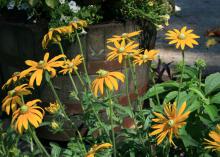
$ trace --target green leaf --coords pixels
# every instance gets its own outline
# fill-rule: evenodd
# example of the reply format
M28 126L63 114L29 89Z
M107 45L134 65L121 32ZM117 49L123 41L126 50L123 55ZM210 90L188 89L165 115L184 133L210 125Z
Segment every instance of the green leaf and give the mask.
M171 90L178 89L179 85L178 83L173 81L168 81L170 82L166 82L159 84L157 84L151 87L148 91L143 97L145 99L147 99L156 95L157 94L161 94L165 92L167 92Z
M57 0L45 0L46 5L51 8L54 9L57 4Z
M210 103L216 104L220 104L220 93L217 93L217 94L212 97L211 96Z
M215 91L220 88L220 73L216 73L209 75L205 80L205 91L206 95L210 94L210 93Z
M199 88L194 87L190 87L189 90L192 91L198 95L201 99L205 100L206 99L205 96Z
M204 109L205 113L207 113L212 121L215 121L215 118L218 117L218 110L216 106L212 105L204 105Z
M186 132L185 127L184 127L180 129L180 134L179 134L181 139L182 139L183 142L185 147L186 147L186 148L190 146L194 146L197 147L199 143L195 140Z
M38 0L28 0L28 3L33 7L40 1Z
M57 144L53 143L50 143L51 149L52 147L51 151L51 155L54 157L60 157L61 153L61 146L60 148Z
M200 119L202 123L206 125L207 126L209 126L213 123L211 121L206 118L202 116L199 116Z
M202 106L201 102L197 100L195 100L191 103L190 104L188 108L189 111L192 112L198 109Z
M176 98L178 94L178 91L173 91L169 93L168 93L164 99L163 104L167 104L168 103L172 100Z

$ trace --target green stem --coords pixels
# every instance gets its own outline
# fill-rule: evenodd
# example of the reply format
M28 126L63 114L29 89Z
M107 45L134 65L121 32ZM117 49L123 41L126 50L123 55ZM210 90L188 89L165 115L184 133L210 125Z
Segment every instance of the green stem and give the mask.
M203 70L199 69L199 88L201 89L202 76L202 71Z
M76 95L78 95L78 91L72 76L70 72L68 72L68 74L74 89L76 93ZM61 53L65 55L63 48L61 43L59 41L58 45L61 52ZM63 60L66 61L66 59L67 58L63 57Z
M77 76L80 81L80 82L84 88L85 86L85 85L77 70L74 70L74 72L75 72Z
M177 103L179 103L179 100L181 88L183 80L184 69L185 65L185 58L184 51L183 49L181 55L182 53L182 62L181 73L180 82L178 90L178 94Z
M108 130L107 131L103 124L99 117L99 116L96 112L94 107L92 104L92 108L96 118L97 119L99 124L103 129L108 136L111 143L112 143Z
M89 84L90 90L91 88L91 84L89 83L91 83L88 73L86 66L86 61L85 56L83 52L83 49L82 44L78 33L76 30L76 35L80 50L80 52L84 59L83 60L83 65L87 80Z
M129 85L128 74L127 61L126 59L124 63L125 71L125 77L126 81L125 79L126 85L126 92L128 103L131 109L132 110L133 110L132 107L129 93Z
M62 116L67 117L68 117L65 111L65 109L56 91L50 79L49 78L48 83L52 91L53 95L54 95L56 100L60 106L61 109L63 114L65 114ZM50 75L48 74L46 73L46 75Z
M36 135L35 129L34 131L30 126L29 128L30 132L35 142L39 148L42 152L43 153L47 156L45 157L50 157L50 156L40 141Z
M68 72L68 74L74 89L76 93L77 96L78 94L78 90L72 76L70 72Z
M160 101L158 92L156 87L156 83L153 71L151 68L152 74L152 80L154 88L156 94L157 104L160 105Z
M129 85L128 78L128 70L127 65L126 61L127 63L127 59L124 64L125 64L125 70L126 86L126 93L128 97L128 101L131 111L132 115L132 119L134 120L135 129L137 134L138 134L139 139L141 142L144 148L145 148L145 145L141 136L141 135L138 130L137 122L136 118L131 102L129 94L129 90L128 83ZM132 79L135 83L137 79L136 80L135 74L134 74L132 69L133 67L130 62L130 59L128 59L128 61L130 65L131 69ZM137 85L137 83L134 88L135 88L137 93L136 93L138 97Z
M55 98L59 104L61 108L61 110L65 119L69 121L70 121L71 124L74 128L74 130L75 128L79 136L82 143L83 143L81 135L78 130L78 129L75 125L74 123L73 125L73 123L67 114L66 115L65 109L59 98L59 97L51 81L50 79L48 82L51 89L55 97ZM83 144L84 148L84 152L86 153L86 149L84 145Z
M113 104L111 98L110 98L109 102L110 100L110 118L111 128L112 134L113 148L113 153L114 157L118 157L116 155L116 149L115 134L114 129L113 116L113 112L114 112L113 108Z

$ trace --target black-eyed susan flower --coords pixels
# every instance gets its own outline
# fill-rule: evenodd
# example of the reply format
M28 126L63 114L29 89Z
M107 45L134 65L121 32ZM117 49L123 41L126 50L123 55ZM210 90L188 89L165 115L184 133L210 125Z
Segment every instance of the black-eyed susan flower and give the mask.
M78 19L76 19L69 23L69 26L71 26L73 30L77 29L81 29L85 27L87 27L87 22L84 20Z
M49 103L51 104L47 107L45 107L45 110L51 114L54 114L59 111L60 107L60 105L56 102L54 103Z
M11 110L13 113L17 108L17 106L22 104L21 97L22 96L31 94L30 88L27 84L23 84L21 85L16 87L12 90L8 91L8 95L3 99L2 104L2 111L5 111L9 116Z
M219 123L216 127L216 130L214 130L210 131L209 136L211 139L212 140L204 139L205 140L204 144L206 145L205 148L206 149L211 149L212 151L216 151L220 152L220 125Z
M95 157L96 152L100 150L101 149L107 149L112 147L112 144L108 143L104 143L99 145L94 145L89 151L86 155L86 157Z
M78 70L78 66L82 63L83 59L82 55L77 55L76 57L71 60L66 60L63 66L62 67L63 69L59 72L65 74L68 72L72 73L73 71Z
M180 47L183 51L185 48L185 46L187 46L191 48L193 48L193 45L198 45L198 42L194 39L201 38L197 35L192 33L194 31L191 29L187 30L187 26L183 27L180 31L176 29L170 30L164 35L168 36L165 38L172 41L169 42L169 44L176 44L176 48L178 49Z
M41 100L37 99L30 101L25 104L24 104L18 109L13 113L12 124L12 126L18 131L21 135L25 129L26 130L30 127L30 123L33 127L37 128L42 122L43 117L44 115L44 111L41 107L37 106L37 103L41 102Z
M30 66L31 67L21 72L20 75L21 78L26 76L27 74L31 74L31 75L30 79L29 84L32 88L35 80L38 87L41 84L44 72L47 71L49 72L51 77L54 78L52 77L56 76L56 69L54 68L61 67L64 63L64 61L57 61L61 58L63 58L66 56L62 54L57 56L48 61L49 57L49 53L47 53L44 55L44 59L39 61L39 62L34 61L30 60L27 60L25 61L26 65Z
M125 40L129 42L133 41L131 39L131 38L136 36L140 34L141 32L141 30L137 31L129 33L124 33L121 35L113 35L112 38L107 39L107 43L113 43L117 41L119 42L120 41Z
M92 83L92 90L95 96L99 95L98 94L98 92L99 90L102 96L104 93L104 88L106 87L110 90L118 90L118 84L117 79L123 82L124 82L125 76L120 72L111 72L101 69L100 70L96 72L98 73L96 74L100 75L96 78L95 79Z
M184 102L178 111L176 108L176 103L172 104L166 104L164 107L164 115L160 114L161 113L154 112L154 114L157 118L152 119L153 122L160 123L158 124L152 125L151 129L155 129L154 131L150 133L150 137L151 136L157 135L157 143L159 146L166 136L168 136L168 138L169 142L175 145L172 139L173 139L173 134L177 137L178 137L179 129L185 125L186 125L186 123L185 121L188 117L190 113L190 111L185 112L186 106L186 102Z
M20 76L20 72L14 72L11 78L8 79L6 83L2 86L2 90L3 89L7 86L8 86L13 83L14 83L18 80Z
M129 54L132 53L134 53L136 54L142 51L140 49L136 49L140 46L139 45L138 43L130 42L126 45L125 41L123 39L122 42L115 41L114 44L115 47L107 46L108 49L112 51L107 54L107 60L110 61L115 60L113 59L118 58L118 62L121 63L122 63L123 58Z
M153 50L147 51L149 50L145 50L143 54L138 54L133 56L134 58L134 62L133 60L134 64L142 65L142 64L147 62L150 61L154 60L159 51L157 50Z
M45 37L43 38L42 42L42 46L45 50L46 49L48 44L50 41L54 43L59 43L61 40L61 35L71 34L73 31L72 27L70 26L63 26L61 27L55 28L51 28L47 34L43 36Z

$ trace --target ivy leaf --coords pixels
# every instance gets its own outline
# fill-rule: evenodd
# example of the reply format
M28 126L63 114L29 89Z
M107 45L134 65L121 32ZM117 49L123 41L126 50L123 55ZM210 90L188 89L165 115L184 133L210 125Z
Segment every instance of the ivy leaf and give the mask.
M45 0L46 5L51 8L54 9L57 4L57 0Z

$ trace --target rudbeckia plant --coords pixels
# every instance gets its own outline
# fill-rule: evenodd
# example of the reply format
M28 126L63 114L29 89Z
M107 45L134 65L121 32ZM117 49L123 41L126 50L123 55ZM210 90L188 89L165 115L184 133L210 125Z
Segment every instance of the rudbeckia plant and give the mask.
M36 148L39 156L53 157L57 156L76 157L93 157L100 156L107 157L111 156L115 157L130 156L146 156L150 157L159 156L165 157L172 156L181 156L182 153L188 156L205 156L214 155L219 152L220 144L219 128L220 80L220 73L211 74L205 78L202 77L202 72L206 65L205 60L198 59L192 67L185 64L186 55L184 50L198 45L198 35L194 34L192 30L185 27L178 29L169 30L166 35L170 45L174 44L176 49L180 49L182 57L182 63L177 65L173 74L173 79L160 83L156 82L156 75L151 64L162 51L155 49L142 49L136 39L142 32L141 30L115 35L106 40L107 53L105 60L109 62L115 61L121 66L116 70L110 70L102 67L93 75L89 75L88 70L87 61L80 37L81 33L87 25L86 21L77 19L65 26L51 29L44 37L42 41L42 46L45 50L50 43L56 44L59 48L59 55L51 57L55 53L47 52L42 58L42 60L36 61L30 59L25 61L27 68L20 72L15 72L2 88L8 93L2 102L2 110L6 115L11 116L11 124L9 128L17 135L19 142L28 141L31 156ZM71 100L80 104L81 112L73 115L58 91L59 90L54 83L55 77L64 77L65 74L71 83L62 82L62 84L68 85L72 90L70 92ZM60 134L65 138L70 131L72 135L65 147L52 142L45 147L39 139L37 135L38 129L45 127L54 135ZM140 66L145 69L148 65L151 78L151 83L148 90L142 94L138 86L138 77L145 77L136 72ZM72 58L68 57L61 41L68 36L74 37L79 46L79 52ZM35 92L44 84L48 85L50 91L53 95L54 100L50 102L42 102L40 99L32 98L37 96ZM1 140L0 143L0 154L7 154L6 148ZM121 98L126 99L126 104L121 104ZM134 90L134 93L130 94L130 90Z

